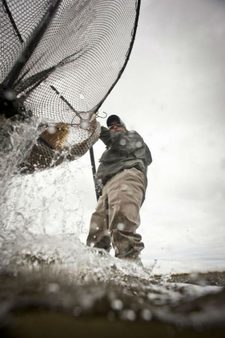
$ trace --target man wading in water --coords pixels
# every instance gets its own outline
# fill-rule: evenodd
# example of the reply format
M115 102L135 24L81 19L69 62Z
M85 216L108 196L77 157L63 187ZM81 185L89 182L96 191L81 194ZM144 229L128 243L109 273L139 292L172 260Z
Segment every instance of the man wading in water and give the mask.
M115 252L115 256L119 258L126 259L141 264L140 253L144 246L141 235L135 232L140 224L140 208L145 198L145 194L147 186L147 168L152 161L150 150L141 137L136 131L128 131L120 118L116 115L110 115L107 120L107 127L101 127L100 139L105 143L106 149L100 159L100 164L97 173L97 179L102 183L102 191L96 209L91 218L89 233L87 239L87 245L93 247L103 249L109 252L111 247L111 242Z

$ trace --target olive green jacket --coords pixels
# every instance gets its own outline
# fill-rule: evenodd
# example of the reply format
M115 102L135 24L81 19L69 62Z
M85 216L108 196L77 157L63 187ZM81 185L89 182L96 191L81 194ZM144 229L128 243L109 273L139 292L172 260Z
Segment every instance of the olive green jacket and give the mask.
M104 127L101 127L101 131L100 138L106 145L106 149L102 155L100 159L100 163L99 167L97 171L97 178L101 180L104 185L112 176L113 176L124 169L132 168L136 168L142 171L145 175L147 181L147 167L151 164L152 160L151 154L149 149L140 135L135 131L113 132L108 129Z

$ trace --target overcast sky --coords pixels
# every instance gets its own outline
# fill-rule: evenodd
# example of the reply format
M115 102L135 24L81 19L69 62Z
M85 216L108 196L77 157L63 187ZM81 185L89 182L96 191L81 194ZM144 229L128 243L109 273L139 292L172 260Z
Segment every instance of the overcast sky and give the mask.
M120 115L130 129L135 129L142 135L152 151L153 161L148 173L149 185L146 200L142 209L142 225L140 229L147 247L142 256L176 260L190 257L190 260L205 259L210 266L218 263L209 260L224 260L221 264L225 267L225 134L225 47L224 43L225 33L225 1L211 0L143 0L136 39L130 60L122 77L102 108L107 114L115 113Z
M142 0L138 31L129 62L121 78L101 108L99 113L117 114L121 116L129 129L135 129L142 135L152 152L153 162L149 169L148 176L149 184L145 202L141 211L142 224L139 230L145 243L145 249L142 255L144 262L148 263L157 259L158 268L180 271L195 269L208 269L225 268L225 135L224 131L225 119L225 43L225 1L219 0ZM55 231L76 232L84 243L88 230L90 217L96 205L89 158L87 153L82 159L53 170L29 177L25 183L32 193L33 197L32 201L27 197L26 207L34 210L29 216L35 230L52 233ZM94 147L97 164L104 147L100 140ZM98 119L104 125L106 120Z

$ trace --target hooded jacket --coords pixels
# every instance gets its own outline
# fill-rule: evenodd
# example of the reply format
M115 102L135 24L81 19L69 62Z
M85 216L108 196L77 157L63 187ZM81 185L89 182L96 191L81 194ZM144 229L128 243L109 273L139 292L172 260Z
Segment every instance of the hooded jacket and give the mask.
M135 168L141 171L145 174L147 181L147 167L151 164L152 160L151 154L149 149L140 135L135 131L115 132L108 129L104 127L101 127L101 131L100 138L106 145L106 149L102 155L100 159L100 163L99 167L97 171L97 178L101 180L104 185L111 177L125 169Z

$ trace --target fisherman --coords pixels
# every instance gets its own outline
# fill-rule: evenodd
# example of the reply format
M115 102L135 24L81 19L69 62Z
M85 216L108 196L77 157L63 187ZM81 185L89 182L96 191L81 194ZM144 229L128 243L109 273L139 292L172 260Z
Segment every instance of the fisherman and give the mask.
M125 125L118 115L112 115L108 117L106 124L108 128L102 126L101 129L100 139L105 143L106 149L100 159L100 163L96 176L102 185L101 195L98 200L97 207L91 218L89 233L87 239L87 245L93 247L106 250L108 253L111 248L111 242L115 252L115 256L124 259L141 263L140 254L144 247L141 235L135 232L140 224L140 209L145 198L145 194L147 186L147 168L152 161L150 150L140 135L135 131L128 131Z

